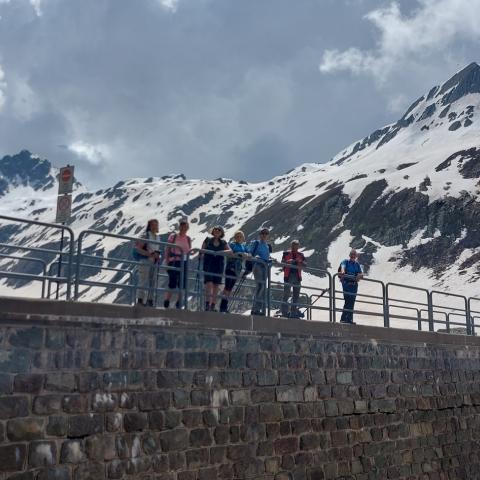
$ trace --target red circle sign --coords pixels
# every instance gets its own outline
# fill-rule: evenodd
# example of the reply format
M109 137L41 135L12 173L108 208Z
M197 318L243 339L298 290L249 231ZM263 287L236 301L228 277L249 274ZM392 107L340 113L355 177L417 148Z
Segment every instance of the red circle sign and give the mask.
M70 198L67 196L63 197L61 197L58 202L58 208L60 211L64 211L69 209L70 207Z
M66 183L69 182L72 176L72 173L70 169L64 169L62 172L62 181Z

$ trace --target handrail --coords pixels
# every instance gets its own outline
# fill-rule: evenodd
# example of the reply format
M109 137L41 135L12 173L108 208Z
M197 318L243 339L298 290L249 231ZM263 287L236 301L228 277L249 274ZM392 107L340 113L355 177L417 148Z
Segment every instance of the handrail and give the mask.
M74 248L74 233L72 229L64 225L55 224L37 221L38 220L31 220L7 216L5 215L0 215L0 220L4 220L15 223L23 223L29 225L34 225L46 227L51 229L55 229L68 234L69 238L68 243L68 248L66 253L68 256L67 277L68 279L67 284L66 299L70 301L71 295L71 284L73 260ZM60 255L64 253L62 249L53 253Z
M41 297L42 299L45 298L45 278L47 274L47 263L43 260L38 258L32 257L25 257L0 253L0 259L4 258L19 261L38 263L42 265L43 274L43 278L38 280L42 282ZM0 271L0 276L9 276L9 274L14 273L17 275L22 275L22 273L4 271Z

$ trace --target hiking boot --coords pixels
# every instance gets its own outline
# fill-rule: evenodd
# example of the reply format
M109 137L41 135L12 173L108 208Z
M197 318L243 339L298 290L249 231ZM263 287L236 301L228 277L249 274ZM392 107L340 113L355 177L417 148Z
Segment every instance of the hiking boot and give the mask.
M228 300L224 298L224 299L221 300L220 307L220 312L225 313L227 313L228 309Z
M153 300L147 300L146 306L151 307L155 306L153 304Z
M168 309L170 304L170 301L168 300L164 300L164 301L163 305L165 309Z
M175 305L176 310L177 309L181 309L181 306L179 301L177 301Z
M210 311L210 306L209 302L206 302L205 305L205 311Z

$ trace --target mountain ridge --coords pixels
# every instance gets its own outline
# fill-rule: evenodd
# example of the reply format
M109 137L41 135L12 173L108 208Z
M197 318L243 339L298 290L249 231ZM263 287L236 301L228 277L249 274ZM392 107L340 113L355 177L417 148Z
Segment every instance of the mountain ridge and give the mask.
M309 264L314 267L335 269L338 260L352 246L360 249L367 272L380 279L390 277L446 289L454 288L460 281L467 291L476 291L480 276L477 250L480 246L480 152L478 111L480 107L480 67L473 62L441 85L434 87L412 104L397 122L377 130L360 141L352 144L326 164L303 164L266 182L249 183L227 179L207 180L190 180L180 175L125 180L111 187L91 192L84 187L78 188L74 197L72 226L76 232L89 228L111 231L127 235L139 235L150 216L158 216L162 233L169 232L180 217L189 216L194 244L199 244L213 225L222 223L228 236L241 227L251 239L259 228L267 225L273 231L275 255L287 248L292 238L299 238L308 255ZM42 198L17 198L14 187L4 195L0 211L16 212L20 216L30 215L44 221L53 221L56 191L54 185L42 192ZM464 93L445 107L442 100L454 91ZM20 231L7 238L25 241L25 235ZM93 247L109 251L108 241Z

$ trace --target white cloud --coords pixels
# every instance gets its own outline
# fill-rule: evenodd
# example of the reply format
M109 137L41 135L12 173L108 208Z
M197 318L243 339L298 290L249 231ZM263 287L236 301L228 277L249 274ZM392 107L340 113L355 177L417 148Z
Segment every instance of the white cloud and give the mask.
M176 12L178 6L179 0L157 0L164 9L173 13Z
M78 141L68 145L67 148L81 158L89 163L93 165L100 165L104 163L110 158L110 152L109 148L105 145L93 145L82 141Z
M42 2L42 0L30 0L30 3L34 9L37 16L41 16L42 14L41 6Z
M6 101L6 93L5 93L7 86L7 84L5 80L5 75L3 70L1 66L0 67L0 111L4 105Z
M368 13L365 17L380 32L376 50L364 51L357 48L351 48L344 51L334 50L325 51L319 68L321 72L328 73L339 71L350 71L355 74L368 74L372 75L381 82L386 80L396 67L405 62L420 62L430 54L443 52L456 41L477 41L480 37L480 0L418 0L418 6L408 17L402 13L398 2L393 2L387 7L374 10Z

